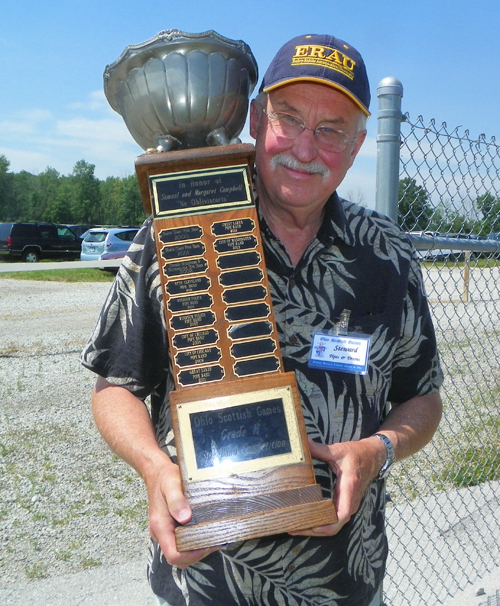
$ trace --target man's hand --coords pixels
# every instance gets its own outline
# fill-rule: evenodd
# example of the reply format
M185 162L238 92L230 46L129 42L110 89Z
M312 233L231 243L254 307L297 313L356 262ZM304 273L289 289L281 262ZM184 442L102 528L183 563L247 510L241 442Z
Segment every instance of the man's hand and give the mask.
M313 457L327 462L336 478L334 501L337 513L338 521L334 524L289 533L293 535L314 536L327 536L337 534L359 508L364 494L372 479L376 477L385 460L386 455L384 445L376 438L368 438L364 440L339 443L329 445L319 444L309 439L310 452Z
M178 524L185 524L191 520L191 509L182 491L180 474L178 466L174 464L166 456L165 464L156 471L145 478L148 495L149 509L149 527L151 537L159 544L164 555L169 563L180 568L184 568L195 563L220 548L215 547L182 552L177 551L174 531Z
M387 452L382 441L374 437L369 437L358 441L338 443L329 445L319 444L309 440L311 455L328 463L336 477L336 485L334 499L339 522L331 525L290 533L294 535L317 536L335 535L359 508L364 494L371 480L377 476L387 457ZM417 396L403 403L394 406L378 431L383 433L390 439L395 451L396 460L401 460L417 452L430 441L440 422L442 411L442 404L439 392L422 396Z
M198 561L218 548L209 548L179 553L176 547L174 531L177 525L187 523L191 518L191 509L183 494L179 469L158 446L152 422L144 403L127 390L119 386L112 385L102 378L98 378L93 394L92 401L93 413L98 429L113 451L135 469L141 476L146 484L149 506L149 519L150 533L153 539L158 542L167 561L172 565L184 568Z

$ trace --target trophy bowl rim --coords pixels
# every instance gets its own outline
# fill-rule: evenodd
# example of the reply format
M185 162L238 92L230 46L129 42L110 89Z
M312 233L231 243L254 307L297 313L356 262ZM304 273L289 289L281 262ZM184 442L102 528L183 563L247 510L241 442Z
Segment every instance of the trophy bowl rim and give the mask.
M236 40L225 37L213 30L209 30L199 33L190 33L177 29L170 29L161 31L151 38L141 43L128 45L116 60L106 66L103 77L105 95L113 110L120 114L115 98L116 89L120 80L126 77L129 71L136 67L142 67L150 57L158 57L159 51L165 50L164 57L171 52L177 52L181 49L187 54L203 43L212 45L214 49L232 49L240 58L245 57L249 75L250 95L258 82L258 66L254 56L248 44L241 40Z

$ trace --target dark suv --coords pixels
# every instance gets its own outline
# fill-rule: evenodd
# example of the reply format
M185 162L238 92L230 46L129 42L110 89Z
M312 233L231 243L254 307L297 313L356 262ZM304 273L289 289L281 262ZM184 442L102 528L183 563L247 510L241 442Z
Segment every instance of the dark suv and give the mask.
M8 260L21 260L25 262L36 262L43 258L57 259L64 258L78 259L81 251L81 239L66 226L44 223L0 223L0 258Z

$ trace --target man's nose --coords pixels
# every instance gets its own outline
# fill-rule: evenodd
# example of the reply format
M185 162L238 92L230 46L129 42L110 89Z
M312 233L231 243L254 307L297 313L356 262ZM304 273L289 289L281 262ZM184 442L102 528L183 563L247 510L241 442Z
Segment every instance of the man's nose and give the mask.
M301 134L294 140L293 153L298 160L304 163L312 161L317 156L317 151L314 128L305 127Z

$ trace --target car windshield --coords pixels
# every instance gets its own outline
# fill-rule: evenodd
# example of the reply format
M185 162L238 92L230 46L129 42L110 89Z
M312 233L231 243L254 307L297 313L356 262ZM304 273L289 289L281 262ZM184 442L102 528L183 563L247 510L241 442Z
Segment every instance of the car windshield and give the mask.
M107 236L107 232L89 232L85 237L85 242L103 242Z

